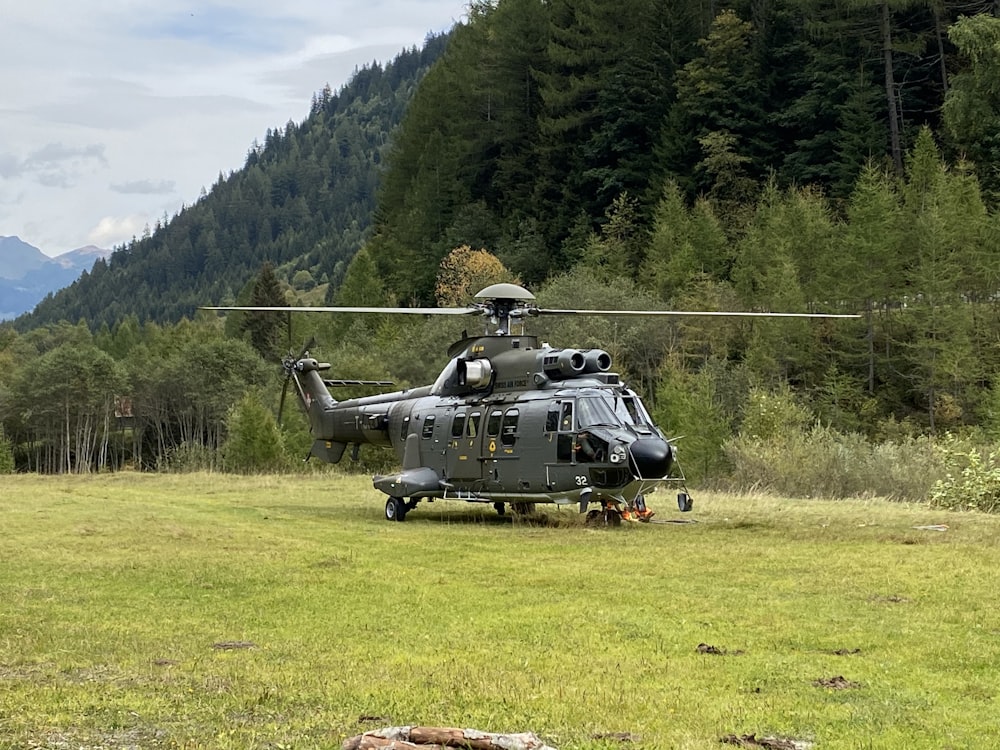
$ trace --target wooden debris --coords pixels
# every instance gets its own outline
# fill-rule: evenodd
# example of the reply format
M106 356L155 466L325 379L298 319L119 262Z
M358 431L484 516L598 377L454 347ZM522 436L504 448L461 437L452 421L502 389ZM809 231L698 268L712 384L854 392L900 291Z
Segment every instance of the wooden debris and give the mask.
M488 733L473 729L403 726L373 730L344 740L341 750L445 750L449 748L458 748L462 750L555 750L531 732L511 734Z

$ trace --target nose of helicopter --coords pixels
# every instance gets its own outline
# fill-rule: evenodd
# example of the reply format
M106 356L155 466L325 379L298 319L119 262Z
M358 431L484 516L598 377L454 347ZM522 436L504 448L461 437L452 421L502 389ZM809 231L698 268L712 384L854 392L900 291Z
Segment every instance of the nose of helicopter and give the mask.
M629 448L633 467L637 478L642 479L659 479L668 476L673 460L673 451L671 445L665 440L658 438L643 438L633 442Z

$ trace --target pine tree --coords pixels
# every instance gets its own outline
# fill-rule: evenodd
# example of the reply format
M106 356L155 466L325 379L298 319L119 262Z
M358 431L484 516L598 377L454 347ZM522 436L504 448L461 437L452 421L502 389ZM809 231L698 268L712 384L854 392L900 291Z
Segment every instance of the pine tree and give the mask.
M279 359L283 350L288 348L287 344L290 333L290 318L288 314L279 312L248 312L242 323L242 330L249 333L251 344L265 361L275 361ZM259 307L287 307L288 303L281 285L270 262L265 262L261 268L254 283L248 306Z

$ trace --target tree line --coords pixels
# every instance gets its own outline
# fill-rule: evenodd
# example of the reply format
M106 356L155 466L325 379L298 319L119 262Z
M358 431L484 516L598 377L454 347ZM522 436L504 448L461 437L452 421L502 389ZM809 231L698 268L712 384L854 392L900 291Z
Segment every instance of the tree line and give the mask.
M345 230L342 218L314 227L324 209L310 203L285 223L252 201L277 194L291 211L297 186L310 184L298 134L312 132L328 151L339 143L313 121L328 115L330 92L316 95L309 118L251 149L246 168L230 181L246 188L246 223L225 214L220 227L251 225L271 243L241 245L242 284L224 283L195 261L189 275L196 292L124 296L109 272L116 263L148 281L187 269L185 247L205 248L189 227L220 187L41 310L9 338L5 354L61 331L58 319L84 320L96 341L112 341L123 327L146 330L149 314L122 312L133 296L149 296L163 311L162 331L210 324L172 317L207 302L248 301L256 292L249 276L270 261L288 301L380 305L461 301L454 289L441 296L442 273L455 248L485 249L550 307L713 309L855 312L857 321L708 321L690 317L669 325L581 320L548 322L539 332L557 345L607 348L671 434L684 434L704 477L728 471L718 459L729 437L774 434L762 410L800 430L813 423L874 442L973 429L996 435L1000 403L996 388L1000 238L995 201L995 127L999 118L997 24L989 5L736 3L720 12L696 3L629 0L624 6L587 0L504 0L472 4L468 22L455 27L422 77L387 81L381 69L354 81L362 92L381 87L368 106L382 108L385 90L414 89L396 111L402 120L379 155L378 199L371 228L350 255L327 252L332 235ZM456 326L440 321L414 325L380 316L298 320L283 334L293 346L318 331L322 354L345 376L420 384L433 380ZM30 438L23 410L4 409L5 434L19 446L74 442L102 456L101 428L79 427L47 397L47 438ZM141 456L160 433L164 447L194 439L215 448L223 438L192 415L186 423L142 428ZM274 335L265 348L235 315L210 338L275 358ZM11 356L4 394L35 384L15 379L21 356ZM269 191L254 181L266 162L273 170ZM309 255L297 255L293 237L309 237ZM75 307L87 289L94 312ZM230 384L231 406L247 390ZM110 282L98 294L93 277L103 274ZM93 345L122 365L107 345ZM66 467L63 453L47 466ZM38 343L38 357L55 347ZM124 381L128 394L141 379Z

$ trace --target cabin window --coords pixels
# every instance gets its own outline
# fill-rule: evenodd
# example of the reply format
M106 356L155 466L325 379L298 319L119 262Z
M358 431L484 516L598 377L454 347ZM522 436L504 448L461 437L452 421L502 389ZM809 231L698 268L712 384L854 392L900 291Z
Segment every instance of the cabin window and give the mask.
M502 420L501 433L501 444L507 446L514 446L517 435L517 429L519 414L518 408L511 408L505 413Z
M429 415L425 417L422 429L422 437L427 440L433 436L435 419L435 415Z
M561 404L561 413L559 425L559 432L570 432L574 430L573 411L573 401L566 401Z
M408 436L409 430L410 418L409 414L402 419L401 424L400 433L401 439L405 441Z
M470 415L466 424L466 435L470 438L475 438L479 433L482 413L477 411L470 414Z
M466 412L459 412L454 415L452 423L452 437L457 438L462 436L465 428L466 416Z
M545 429L546 432L554 432L558 430L559 420L559 404L554 404L550 406L546 416Z
M499 410L495 410L490 413L487 425L487 435L490 437L497 437L500 433L502 416L503 412Z

